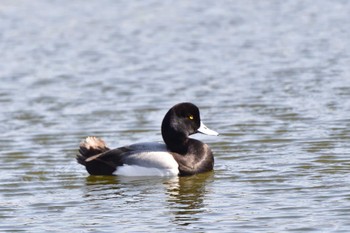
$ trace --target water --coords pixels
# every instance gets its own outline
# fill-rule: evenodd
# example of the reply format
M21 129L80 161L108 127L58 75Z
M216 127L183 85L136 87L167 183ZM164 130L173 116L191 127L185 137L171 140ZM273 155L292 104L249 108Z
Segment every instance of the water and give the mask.
M348 232L350 225L350 136L350 68L349 19L350 5L349 1L313 1L309 0L267 1L97 1L35 1L3 0L0 4L0 130L0 231L59 232L310 232ZM91 177L74 159L79 142L85 137L91 135L102 137L112 147L139 142L161 140L160 124L165 113L172 105L184 101L192 101L200 107L203 120L207 126L221 133L220 137L194 136L210 145L215 154L215 172L190 177L161 178Z

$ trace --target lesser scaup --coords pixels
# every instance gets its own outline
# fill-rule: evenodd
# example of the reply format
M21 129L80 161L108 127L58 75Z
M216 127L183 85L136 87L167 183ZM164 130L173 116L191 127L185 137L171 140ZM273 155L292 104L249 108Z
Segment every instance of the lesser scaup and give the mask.
M201 121L198 107L191 103L181 103L172 107L166 114L162 122L161 131L163 139L165 143L139 143L115 149L109 149L103 140L95 137L87 137L80 145L79 153L77 155L77 162L85 166L89 174L94 175L108 175L143 176L152 175L165 176L178 175L182 176L195 174L209 171L213 169L214 160L212 152L208 145L198 140L187 137L198 132L209 135L218 135L218 133L206 127Z

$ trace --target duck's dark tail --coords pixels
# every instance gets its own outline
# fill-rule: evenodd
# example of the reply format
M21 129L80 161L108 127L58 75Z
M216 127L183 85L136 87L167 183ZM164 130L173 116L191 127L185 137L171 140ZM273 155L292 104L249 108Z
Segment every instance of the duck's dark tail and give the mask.
M103 140L95 137L88 137L80 143L79 151L76 156L77 162L85 166L90 175L111 175L115 170L115 166L106 161L102 159L104 153L110 150L106 145Z

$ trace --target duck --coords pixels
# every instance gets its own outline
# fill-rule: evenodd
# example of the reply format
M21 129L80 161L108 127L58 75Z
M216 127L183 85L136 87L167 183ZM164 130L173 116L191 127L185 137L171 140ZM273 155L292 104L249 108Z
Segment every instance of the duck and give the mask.
M212 171L214 166L214 160L213 153L208 145L198 140L189 137L190 135L198 133L215 136L220 135L215 131L210 129L201 121L199 108L195 104L188 102L183 102L175 105L168 110L163 119L161 126L161 133L164 142L155 142L137 143L121 147L114 149L110 149L102 139L93 136L89 136L80 143L76 159L78 163L84 166L90 175L109 175L132 176L187 176Z

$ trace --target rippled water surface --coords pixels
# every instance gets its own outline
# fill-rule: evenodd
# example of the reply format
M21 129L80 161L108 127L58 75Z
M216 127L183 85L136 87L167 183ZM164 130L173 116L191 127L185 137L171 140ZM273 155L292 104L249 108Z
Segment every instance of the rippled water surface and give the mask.
M348 232L350 228L350 53L350 1L303 0L271 1L240 0L236 1L81 1L33 1L5 0L0 2L0 130L0 231L63 232ZM83 167L74 162L79 142L88 135L100 136L112 147L139 142L161 140L160 124L165 113L172 105L184 101L191 101L200 107L203 121L211 128L221 133L220 137L194 136L210 145L215 154L215 172L189 177L174 178L138 177L134 178L89 176Z

